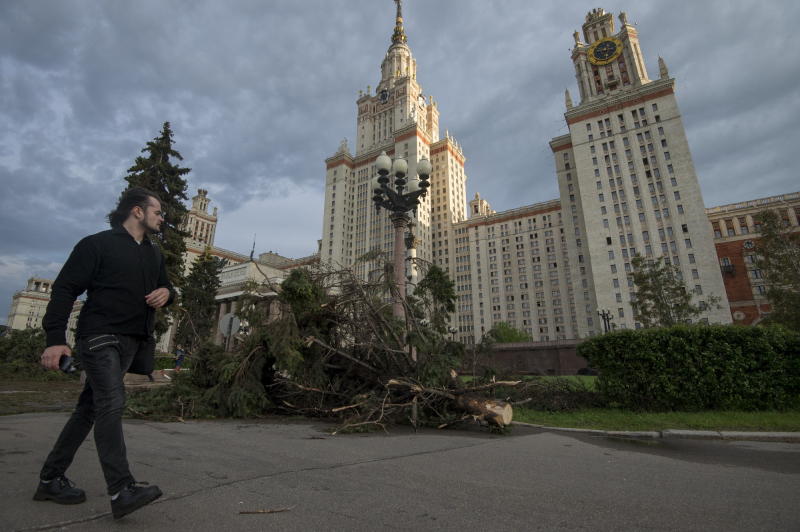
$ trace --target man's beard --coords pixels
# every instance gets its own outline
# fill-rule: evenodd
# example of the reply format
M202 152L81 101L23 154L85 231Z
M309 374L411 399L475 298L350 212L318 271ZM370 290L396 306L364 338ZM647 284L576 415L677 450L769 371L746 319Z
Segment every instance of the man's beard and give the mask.
M161 228L159 227L155 229L149 227L146 223L142 222L142 225L144 229L146 234L150 235L154 235L160 233L161 233Z

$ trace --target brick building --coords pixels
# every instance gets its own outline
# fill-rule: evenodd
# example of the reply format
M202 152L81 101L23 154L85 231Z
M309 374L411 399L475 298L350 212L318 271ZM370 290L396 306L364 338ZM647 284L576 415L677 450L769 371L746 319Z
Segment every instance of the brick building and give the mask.
M770 310L762 272L756 267L756 250L759 237L759 228L754 218L760 212L766 209L776 210L786 225L796 231L800 231L800 192L792 193L714 207L706 209L713 234L717 254L733 321L736 324L750 325L758 323Z

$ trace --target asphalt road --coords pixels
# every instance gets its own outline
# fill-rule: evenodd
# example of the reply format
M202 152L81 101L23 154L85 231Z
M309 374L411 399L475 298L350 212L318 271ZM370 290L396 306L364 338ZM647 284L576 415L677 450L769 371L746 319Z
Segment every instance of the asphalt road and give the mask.
M328 436L325 425L305 422L245 422L229 421L170 423L125 421L130 464L137 479L160 485L165 494L161 500L116 522L112 518L92 438L85 442L67 476L87 491L88 501L72 507L32 501L40 465L66 419L64 412L0 416L0 529L5 530L156 531L329 530L605 530L800 531L800 443L667 440L639 442L518 427L509 436L497 436L478 431L393 429L390 434ZM283 510L278 513L245 514L241 511Z

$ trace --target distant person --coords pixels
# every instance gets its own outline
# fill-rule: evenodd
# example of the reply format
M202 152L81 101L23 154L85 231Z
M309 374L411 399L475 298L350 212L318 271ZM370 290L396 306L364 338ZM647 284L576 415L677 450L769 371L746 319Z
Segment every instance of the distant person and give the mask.
M85 493L64 476L78 449L94 425L94 439L111 501L112 516L117 519L150 503L163 494L157 486L145 486L137 483L129 469L123 432L122 416L125 403L124 374L129 370L145 375L152 373L155 342L153 336L156 309L169 305L174 300L174 292L166 274L163 257L148 235L159 232L164 219L159 197L144 188L131 188L123 193L115 210L108 215L111 229L84 238L76 245L53 285L50 302L43 320L47 346L41 357L42 366L55 371L62 356L72 355L66 343L65 330L74 300L86 290L87 298L79 317L76 336L77 352L86 375L85 385L74 411L64 427L40 472L40 481L33 500L70 504L83 503L86 499Z
M175 373L180 372L182 364L187 354L181 345L177 345L175 353L175 361L174 369ZM165 370L161 369L161 375L168 380L172 379L166 374Z
M176 349L175 368L176 373L180 371L184 360L188 353L183 349L183 347L179 345Z

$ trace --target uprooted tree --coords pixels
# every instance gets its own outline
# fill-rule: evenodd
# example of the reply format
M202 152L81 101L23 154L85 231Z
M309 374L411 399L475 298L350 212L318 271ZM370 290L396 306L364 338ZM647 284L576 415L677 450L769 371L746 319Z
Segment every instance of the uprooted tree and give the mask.
M240 304L239 316L245 327L237 336L233 352L225 353L217 346L207 345L197 352L191 376L183 376L168 390L158 392L175 413L186 418L198 415L253 416L269 411L340 419L342 429L378 427L411 421L439 427L474 419L499 429L511 423L511 405L489 396L493 388L508 383L494 382L464 385L455 372L465 351L463 344L448 339L441 314L453 311L455 295L442 269L430 266L419 290L405 302L405 320L392 316L390 272L365 283L351 270L335 271L296 269L278 286L267 281L249 286ZM133 408L139 409L146 408L137 402Z

